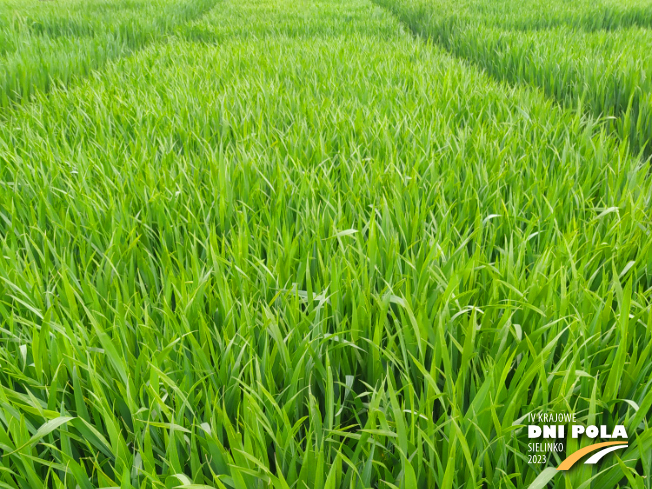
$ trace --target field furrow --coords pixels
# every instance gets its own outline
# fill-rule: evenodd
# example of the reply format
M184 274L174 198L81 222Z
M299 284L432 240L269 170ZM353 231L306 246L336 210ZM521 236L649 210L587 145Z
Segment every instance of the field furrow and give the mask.
M86 2L78 0L66 0L51 4L43 0L32 0L16 2L3 0L0 21L0 109L4 112L19 103L28 103L35 93L48 92L55 86L68 86L72 80L87 76L93 71L105 65L109 61L131 53L156 40L161 40L180 26L204 14L216 4L217 0L156 0L152 2L121 0L112 3L101 0Z
M596 10L616 7L596 1L591 9L581 2L572 9L564 1L545 2L529 1L514 7L510 2L497 2L484 9L475 9L484 3L478 0L468 0L459 6L445 0L377 0L376 2L396 14L409 28L422 37L439 43L453 54L469 60L498 79L538 87L568 107L577 107L607 121L614 134L629 142L634 153L652 154L652 87L651 83L652 65L648 54L652 48L652 35L647 20L652 14L652 7L644 2L627 2L619 7L621 14L603 17ZM616 26L598 24L587 29L577 17L580 13L592 22L598 22L603 18L637 18L640 22L624 22Z

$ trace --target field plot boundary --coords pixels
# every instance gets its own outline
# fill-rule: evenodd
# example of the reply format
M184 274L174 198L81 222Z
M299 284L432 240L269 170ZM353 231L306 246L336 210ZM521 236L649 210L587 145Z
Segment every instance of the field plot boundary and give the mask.
M0 120L6 118L17 106L29 103L40 94L48 94L56 87L67 87L105 67L107 63L135 53L156 42L161 42L181 26L204 16L223 0L189 0L172 6L178 11L164 13L152 22L156 29L150 32L133 32L133 39L122 39L121 26L116 26L115 30L103 34L106 38L102 38L100 33L89 32L70 36L58 34L48 37L53 40L60 39L71 40L71 52L63 53L69 56L63 56L54 49L35 53L21 53L16 50L5 52L0 57ZM46 38L39 33L34 33L35 38Z
M538 65L534 60L526 60L524 65L518 65L518 61L504 61L511 55L512 39L520 34L538 34L557 29L563 34L590 35L600 33L609 34L634 30L652 32L649 26L628 24L611 29L589 29L562 23L528 29L516 26L491 25L461 21L453 16L448 16L449 22L437 20L433 28L422 19L430 14L433 19L437 11L426 12L423 6L405 7L397 0L370 0L375 4L391 13L415 36L424 42L436 44L457 58L466 61L500 82L513 86L519 85L538 90L547 97L568 109L581 111L605 124L614 136L627 141L632 154L646 160L652 158L652 87L631 87L633 81L627 78L628 74L619 74L617 70L612 73L604 74L596 68L595 73L585 74L586 66L558 66L559 60L541 58ZM601 77L614 76L614 72L619 75L614 86L600 86L601 92L597 95L586 85L590 81L600 80ZM521 57L534 57L538 55L536 41L524 40ZM601 97L610 98L610 87L618 92L602 106ZM467 37L466 33L479 30L485 33ZM602 65L607 62L601 59Z

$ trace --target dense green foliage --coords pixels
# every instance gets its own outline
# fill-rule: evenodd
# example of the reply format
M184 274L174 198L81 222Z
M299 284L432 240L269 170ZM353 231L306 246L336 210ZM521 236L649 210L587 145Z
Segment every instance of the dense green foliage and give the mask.
M644 149L646 155L652 154L650 143L652 139L652 58L648 55L652 49L652 35L649 30L652 8L637 0L617 3L588 2L570 3L563 0L548 1L532 0L524 2L499 1L467 0L458 8L458 2L450 0L376 0L378 4L388 7L413 30L424 37L433 39L455 54L470 60L497 78L514 83L526 83L540 88L569 107L578 107L607 120L610 128L622 139L629 141L635 154Z
M610 30L626 27L650 27L652 23L652 11L649 0L525 0L518 1L510 0L431 0L417 2L400 0L395 3L404 8L409 5L413 9L417 4L423 9L421 13L425 18L436 17L438 23L473 23L481 25L529 31L564 26L587 31ZM432 23L435 19L428 19Z
M652 432L647 423L652 406L652 184L648 166L605 122L577 108L564 107L528 86L508 86L405 30L390 12L366 0L223 0L201 16L192 13L163 27L145 4L124 1L98 3L98 12L119 7L125 21L44 7L24 12L16 2L12 30L54 43L114 34L121 24L135 26L138 50L70 83L39 86L28 100L5 111L0 140L0 488L230 488L527 488L546 467L528 463L524 417L531 412L575 412L583 423L627 426L630 447L600 464L553 476L549 488L650 487ZM389 5L409 21L408 3ZM184 11L202 13L206 3L194 1ZM167 0L166 9L182 8Z
M40 91L49 91L55 84L68 85L75 77L87 75L110 60L132 52L157 39L180 24L192 20L215 4L215 0L90 0L66 0L53 2L41 0L2 0L0 14L0 110L18 101L27 102L34 93Z

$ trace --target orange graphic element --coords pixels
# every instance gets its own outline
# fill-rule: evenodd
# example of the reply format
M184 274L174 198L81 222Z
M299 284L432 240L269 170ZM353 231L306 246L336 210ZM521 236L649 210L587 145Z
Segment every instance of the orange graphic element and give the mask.
M565 459L557 468L557 470L567 470L571 468L577 461L587 454L602 448L615 445L627 445L627 441L622 441L618 442L606 442L590 445L579 450L575 452Z

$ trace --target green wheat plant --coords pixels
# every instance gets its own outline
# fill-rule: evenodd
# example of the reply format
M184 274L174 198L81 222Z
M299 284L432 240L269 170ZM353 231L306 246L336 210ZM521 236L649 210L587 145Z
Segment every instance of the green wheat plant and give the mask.
M609 121L559 103L532 87L507 84L410 33L390 11L365 0L223 0L199 18L188 16L130 55L117 54L65 85L56 84L7 111L0 127L0 488L294 489L446 489L543 487L566 488L649 488L652 475L650 413L652 406L652 186L648 163L612 132ZM582 423L626 426L630 447L600 464L548 477L564 456L557 453L545 466L527 463L526 415L543 411L575 412ZM61 40L89 38L61 33ZM580 447L569 439L568 454Z
M623 140L628 141L634 153L651 154L650 141L652 136L652 87L650 83L652 68L648 56L652 43L647 19L652 13L652 8L631 1L618 6L624 13L611 15L597 11L615 6L591 1L591 7L581 2L570 7L567 2L524 2L514 6L509 2L488 2L469 0L462 3L458 10L457 3L437 0L377 0L378 4L390 9L416 33L439 43L453 54L471 61L498 79L513 83L522 83L539 88L568 107L577 108L607 121L611 130ZM633 17L639 22L617 22L611 26L600 23L605 19L620 19Z
M602 30L615 31L622 28L641 27L650 27L652 18L652 10L647 0L576 0L571 2L564 0L524 0L516 2L512 0L461 0L454 2L448 0L400 1L395 4L410 8L417 7L423 9L423 17L437 17L429 20L444 24L457 23L475 23L490 27L499 27L505 30L519 30L528 31L548 29L558 27L567 27L588 32L594 32Z
M104 1L58 0L52 4L41 0L13 1L3 0L0 12L0 110L5 112L17 103L28 103L36 92L48 92L55 85L68 86L74 78L87 76L90 72L103 66L107 61L127 55L156 40L161 40L179 25L189 21L203 14L215 4L215 0L189 0L184 3L168 0L143 1L125 0Z

